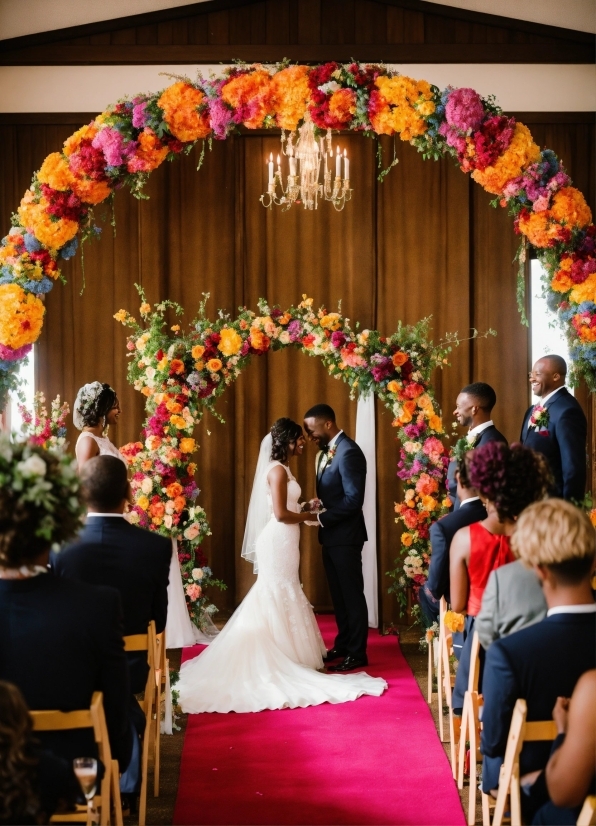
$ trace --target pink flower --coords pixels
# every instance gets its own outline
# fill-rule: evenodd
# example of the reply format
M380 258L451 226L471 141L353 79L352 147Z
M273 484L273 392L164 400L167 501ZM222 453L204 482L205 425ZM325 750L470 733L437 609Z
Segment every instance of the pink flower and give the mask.
M105 127L98 132L92 142L92 146L96 149L102 149L107 166L120 166L127 161L129 157L133 155L137 146L136 141L125 142L123 135L117 129L110 127Z
M201 596L202 591L201 586L194 583L186 586L186 594L193 603Z
M533 206L533 212L542 212L548 209L549 205L549 200L550 200L548 195L542 195L535 200Z
M462 132L473 131L477 129L481 124L485 114L481 98L472 88L465 88L455 89L449 96L445 110L446 119L449 124Z
M24 345L18 349L14 349L6 345L0 344L0 360L9 361L16 361L22 359L30 352L32 345L28 344Z
M138 97L133 100L133 108L132 123L135 128L139 129L143 129L148 122L148 118L145 111L147 101L142 98Z

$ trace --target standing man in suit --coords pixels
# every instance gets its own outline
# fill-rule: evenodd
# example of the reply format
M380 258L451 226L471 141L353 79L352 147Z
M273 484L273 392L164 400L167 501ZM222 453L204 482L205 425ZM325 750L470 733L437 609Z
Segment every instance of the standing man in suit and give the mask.
M334 411L328 404L318 404L308 410L304 418L304 427L309 439L317 444L320 450L317 460L317 495L322 501L326 512L319 514L319 541L323 547L323 560L333 602L338 630L334 645L325 658L326 663L341 657L343 661L329 669L341 673L368 665L366 651L368 631L368 615L364 589L362 566L362 551L367 535L362 508L364 500L366 477L366 460L360 447L337 426Z
M431 558L427 582L419 589L418 596L422 613L428 627L439 619L439 603L442 596L450 603L450 562L449 553L452 540L456 532L461 528L488 518L486 509L469 480L466 465L466 456L458 462L458 468L456 472L457 494L460 504L459 508L433 523L430 528ZM453 645L455 654L459 658L464 636L459 632L455 632Z
M555 479L553 495L568 500L580 502L585 498L587 457L586 456L587 421L581 406L565 387L567 367L565 360L557 355L548 355L535 362L529 377L533 393L540 398L539 403L529 408L525 414L520 439L524 445L543 454L549 463Z
M157 534L129 524L123 516L130 494L126 465L115 456L101 455L89 460L80 472L83 496L87 505L87 522L77 541L52 556L52 566L57 576L112 587L119 591L123 607L124 635L145 634L150 621L155 620L157 633L162 633L166 624L168 599L167 590L172 549L170 540ZM148 672L147 658L144 652L128 653L131 675L132 694L144 691Z
M453 414L460 426L469 428L466 437L470 449L474 449L492 441L508 442L505 436L496 428L491 417L492 412L497 400L495 391L489 384L482 382L475 382L463 388L458 395L456 402L456 407ZM457 462L453 459L449 463L447 478L447 485L450 496L454 504L454 510L458 509L460 505L457 493L457 484L455 478Z
M483 680L484 705L481 750L484 756L483 790L488 793L498 788L500 766L504 758L513 709L518 698L526 699L529 721L550 720L557 697L570 697L577 681L584 672L596 668L596 605L591 587L595 561L596 534L586 514L568 502L558 499L549 499L531 504L520 516L512 540L512 547L525 565L533 569L541 584L548 609L546 619L493 642L487 652ZM520 770L526 821L531 823L534 811L548 799L535 774L544 769L549 758L552 744L548 742L530 742L521 749Z

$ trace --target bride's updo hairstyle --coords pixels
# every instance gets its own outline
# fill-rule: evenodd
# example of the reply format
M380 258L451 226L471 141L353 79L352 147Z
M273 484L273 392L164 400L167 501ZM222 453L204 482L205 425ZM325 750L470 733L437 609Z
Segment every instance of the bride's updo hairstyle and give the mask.
M117 399L116 391L107 383L93 382L82 387L78 392L73 411L73 422L80 431L85 427L94 427L103 423L106 416L114 406Z
M500 521L514 521L524 509L534 502L544 499L552 484L552 476L544 456L518 443L509 446L504 443L494 441L474 450L471 455L466 456L465 464L469 481L483 499L493 502Z
M302 427L291 419L286 417L282 417L274 422L270 430L272 438L271 459L283 462L287 461L289 444L296 441L303 435Z

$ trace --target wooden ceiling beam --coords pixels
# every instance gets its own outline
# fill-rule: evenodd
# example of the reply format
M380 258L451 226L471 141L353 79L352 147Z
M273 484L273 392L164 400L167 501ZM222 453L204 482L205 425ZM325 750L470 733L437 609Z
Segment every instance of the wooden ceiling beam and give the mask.
M405 63L493 63L581 64L593 63L593 46L565 43L546 48L541 44L518 44L504 43L482 44L447 44L328 44L324 45L266 44L231 45L75 45L45 46L11 51L3 49L0 55L0 65L127 65L212 64L242 60L249 62L275 63L284 58L305 63L320 63L333 60L347 62L353 59L366 62Z

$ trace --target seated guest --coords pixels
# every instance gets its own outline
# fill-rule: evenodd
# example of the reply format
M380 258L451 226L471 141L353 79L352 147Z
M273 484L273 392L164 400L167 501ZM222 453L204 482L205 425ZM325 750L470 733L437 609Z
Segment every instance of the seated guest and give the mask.
M17 687L9 683L0 681L0 824L29 824L48 823L51 816L58 810L63 812L73 808L80 791L71 763L41 748L32 731L32 723L23 696Z
M481 608L476 618L475 627L482 647L486 651L495 640L541 620L546 616L547 607L539 581L534 572L528 569L518 560L492 571L483 595Z
M132 740L129 730L128 708L130 692L128 666L123 647L120 598L116 590L54 577L48 570L50 547L73 536L79 524L81 510L78 498L78 481L74 464L69 459L28 444L12 444L4 438L0 447L0 657L0 679L17 684L31 710L58 709L65 711L89 708L94 691L102 692L112 753L120 762L121 769L125 769L131 756ZM39 738L43 747L66 759L98 754L91 730L40 733Z
M596 793L596 702L596 669L587 672L578 680L571 699L559 697L553 710L553 718L557 725L558 735L553 745L553 752L545 769L536 780L536 786L546 782L545 793L551 798L537 812L532 823L542 826L570 826L576 824L585 798Z
M531 504L519 518L513 542L521 561L534 570L541 582L548 609L546 618L542 621L495 641L487 651L483 682L484 707L481 748L484 758L482 786L485 792L494 792L498 785L500 767L504 757L513 710L517 699L524 698L527 704L527 720L532 721L549 719L558 697L571 697L578 679L587 671L596 668L596 606L591 588L591 580L595 560L596 534L586 514L563 500L552 499ZM523 746L520 757L520 772L522 776L545 768L550 754L551 742L529 742ZM527 821L543 799L533 800L531 786L528 794L522 795Z
M130 496L126 466L121 460L108 454L89 459L81 470L81 489L88 509L86 525L75 543L52 555L52 566L57 576L112 587L119 591L123 609L124 635L146 633L150 621L155 620L157 633L162 633L166 624L168 596L167 590L172 549L171 541L157 534L129 524L123 516ZM131 672L131 686L133 694L144 691L148 670L146 652L128 653Z
M497 400L495 391L489 384L482 382L476 382L463 388L458 395L456 402L456 407L453 414L460 426L468 428L466 436L470 449L480 447L492 441L507 443L505 436L497 429L492 420L491 414ZM448 490L454 504L454 511L460 507L455 476L457 465L456 459L452 459L449 465L447 477L447 484Z
M463 706L463 700L468 683L469 660L476 616L480 609L484 591L491 571L514 560L510 545L510 539L517 517L526 506L545 496L551 478L545 460L538 454L518 444L511 447L501 442L494 441L473 451L468 460L468 477L484 503L488 514L486 519L459 530L453 539L450 557L450 588L452 609L456 612L466 612L463 647L452 698L454 712L458 713Z
M551 490L552 495L580 503L584 498L586 486L587 458L587 419L579 403L565 388L567 366L565 360L557 355L547 355L535 363L529 376L532 392L539 397L539 403L527 410L523 421L520 439L526 446L543 454L549 463L554 477L554 483Z
M458 510L448 514L432 524L430 528L431 558L427 582L420 589L418 595L422 613L428 628L439 619L439 601L443 597L450 603L449 580L449 554L451 542L456 532L461 528L487 518L486 510L477 493L469 481L467 473L466 463L463 459L458 462L458 469L456 473L457 489L460 506ZM461 650L461 642L457 648L454 633L454 651L457 657Z

